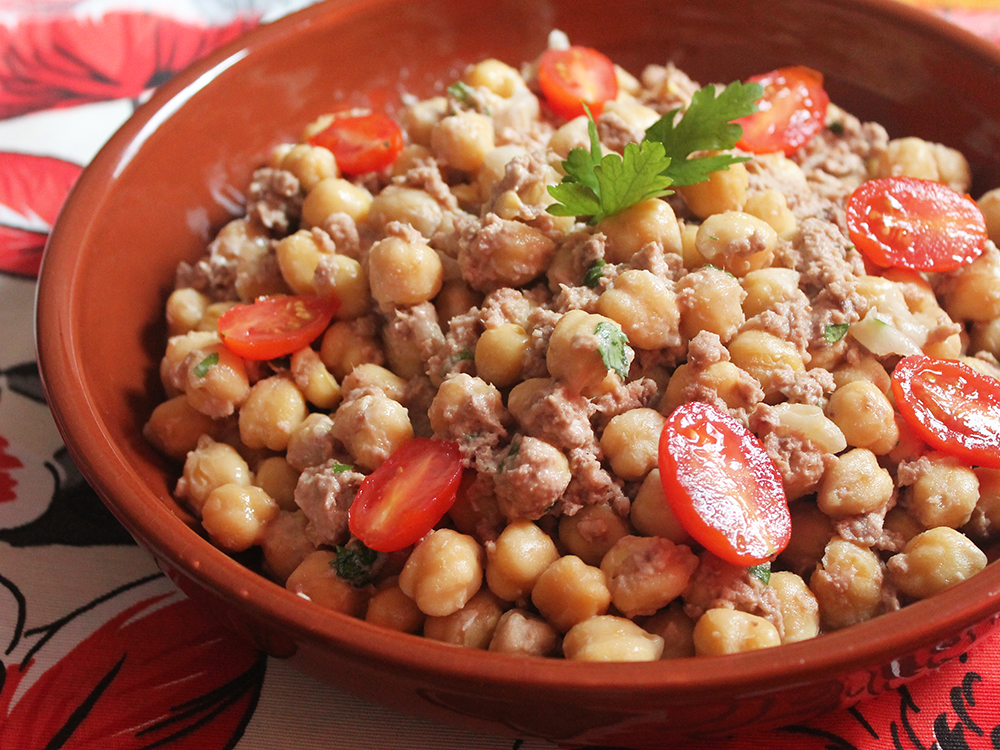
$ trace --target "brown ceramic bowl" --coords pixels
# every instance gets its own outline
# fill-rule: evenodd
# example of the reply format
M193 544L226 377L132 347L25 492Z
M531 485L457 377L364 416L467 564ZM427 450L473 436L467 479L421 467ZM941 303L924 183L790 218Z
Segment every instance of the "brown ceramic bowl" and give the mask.
M178 261L199 257L211 232L229 217L220 197L243 186L273 145L297 135L304 124L340 101L391 103L404 91L426 96L468 64L491 55L515 64L539 54L552 27L565 30L574 42L597 47L636 73L645 63L673 60L701 82L726 82L785 64L804 64L823 71L832 100L863 118L878 120L894 135L916 135L964 150L975 170L974 195L1000 184L1000 50L922 12L885 0L497 0L480 4L458 0L342 0L320 4L255 31L164 85L112 139L79 180L54 230L44 262L38 297L38 349L47 395L73 457L116 515L182 589L275 655L288 657L322 679L399 709L476 728L541 736L581 744L661 747L666 738L791 722L851 703L954 658L991 624L1000 608L1000 568L994 566L933 599L820 639L736 656L637 664L604 664L522 659L458 648L386 630L320 608L253 573L205 541L170 496L176 471L149 448L139 430L161 397L156 367L165 342L163 307Z

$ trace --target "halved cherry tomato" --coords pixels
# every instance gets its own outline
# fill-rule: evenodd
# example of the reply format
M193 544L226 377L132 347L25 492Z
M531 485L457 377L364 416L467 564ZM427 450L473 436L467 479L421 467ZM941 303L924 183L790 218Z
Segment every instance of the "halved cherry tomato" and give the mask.
M982 253L988 235L983 214L973 200L938 182L907 177L890 177L866 181L853 192L847 203L846 216L850 238L867 259L879 266L904 268L923 271L948 271L972 261Z
M902 358L892 373L892 389L898 411L908 425L930 446L977 466L1000 468L1000 380L982 374L960 361L940 359L919 355Z
M538 81L542 92L552 109L561 117L572 119L584 114L585 103L595 118L599 115L605 102L615 98L618 92L618 83L614 65L610 59L598 51L587 47L572 46L567 49L549 49L539 58Z
M764 86L764 95L758 102L758 112L734 121L743 126L743 135L737 146L742 149L755 153L770 153L779 151L789 155L809 140L824 127L829 98L823 86L823 77L821 73L805 66L790 66L752 77L747 81L759 83Z
M330 124L323 130L309 138L310 144L323 147L331 151L341 172L350 175L357 175L380 170L392 164L404 145L402 130L394 120L384 113L364 110L352 110L335 114Z
M462 457L456 442L439 439L414 438L399 448L371 474L363 480L349 511L349 527L351 532L369 548L384 552L394 552L415 543L433 528L454 503L462 475Z
M290 354L307 346L324 332L339 307L339 300L308 296L282 296L258 299L251 304L233 306L218 319L218 331L223 341L230 350L245 359L266 360Z
M687 532L708 550L726 561L743 566L753 566L772 559L789 543L791 520L781 477L769 456L756 437L732 416L707 403L691 401L675 409L667 419L660 437L658 462L663 486L670 507Z

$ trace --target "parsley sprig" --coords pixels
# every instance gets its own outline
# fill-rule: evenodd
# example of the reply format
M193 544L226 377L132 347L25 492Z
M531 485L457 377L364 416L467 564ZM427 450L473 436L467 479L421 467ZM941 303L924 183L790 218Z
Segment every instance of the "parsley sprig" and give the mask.
M691 185L708 179L710 174L749 159L724 153L693 157L693 153L701 151L719 151L733 148L742 135L742 126L733 121L755 112L764 88L760 84L735 82L724 88L716 97L715 85L708 85L696 91L686 111L675 109L665 114L647 129L642 143L627 143L622 154L603 154L594 118L587 108L590 148L577 147L571 150L563 164L566 175L558 185L549 186L548 191L557 201L547 209L552 215L583 217L593 224L644 200L672 194L671 186Z

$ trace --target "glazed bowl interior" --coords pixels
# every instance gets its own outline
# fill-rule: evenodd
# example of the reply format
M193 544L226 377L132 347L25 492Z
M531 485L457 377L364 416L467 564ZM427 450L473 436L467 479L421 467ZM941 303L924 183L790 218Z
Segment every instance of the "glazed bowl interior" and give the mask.
M228 220L253 170L277 143L297 138L304 124L343 102L395 108L406 95L426 96L442 90L469 63L491 56L516 65L539 54L551 29L565 30L574 43L597 47L635 74L646 64L673 61L697 81L723 83L783 65L804 64L823 72L832 101L862 118L883 123L891 135L915 135L963 150L974 169L974 196L1000 184L1000 52L941 21L890 0L704 0L685 2L654 0L512 0L475 4L459 0L347 0L319 4L249 34L163 86L113 138L79 180L55 228L45 257L38 294L37 331L40 366L51 407L73 457L116 515L180 586L273 652L292 657L326 679L401 708L479 726L588 741L609 737L604 727L669 719L682 731L727 730L745 723L790 721L852 700L843 679L974 632L1000 608L1000 569L993 567L933 599L814 641L739 656L632 665L520 659L464 650L384 630L320 608L253 573L206 541L170 493L179 468L157 456L140 435L143 423L163 395L156 370L166 339L163 308L178 262L200 257L210 236Z

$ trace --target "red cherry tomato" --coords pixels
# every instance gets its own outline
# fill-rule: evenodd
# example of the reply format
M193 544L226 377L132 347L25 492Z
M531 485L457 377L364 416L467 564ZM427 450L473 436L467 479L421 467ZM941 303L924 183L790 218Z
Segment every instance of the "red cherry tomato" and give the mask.
M948 271L972 261L982 253L987 237L985 220L975 201L938 182L906 177L890 177L867 181L855 190L847 202L846 217L850 238L867 259L878 266L904 268L922 271Z
M892 389L897 408L905 421L925 442L937 449L977 466L1000 468L1000 380L982 374L961 362L916 355L900 359L892 375Z
M753 77L747 80L764 85L764 95L758 103L758 111L735 121L743 127L743 135L737 146L742 149L755 153L769 153L781 151L788 156L809 140L824 127L829 98L823 86L823 76L819 72L804 66L790 66Z
M549 49L540 57L538 73L539 86L551 108L561 117L571 119L584 114L585 103L595 118L599 115L605 102L615 98L618 92L618 83L614 65L610 59L595 49L574 46L567 49Z
M462 474L462 458L457 444L452 441L424 438L414 438L395 451L388 459L363 481L349 512L349 527L352 533L371 549L384 552L397 551L417 542L437 524L455 501Z
M772 461L756 437L732 416L707 403L691 402L678 407L668 418L659 440L659 466L663 488L672 511L691 536L708 550L728 562L749 567L773 559L788 543L791 531L791 519L781 478Z
M357 175L380 170L392 164L404 145L402 130L394 120L384 113L376 112L351 110L346 112L335 114L331 123L323 130L309 138L310 144L326 148L332 152L341 172L350 175Z
M233 306L218 319L218 331L223 341L230 350L245 359L266 360L290 354L307 346L324 332L339 307L339 300L322 298L314 296L286 296L257 299L253 304Z

